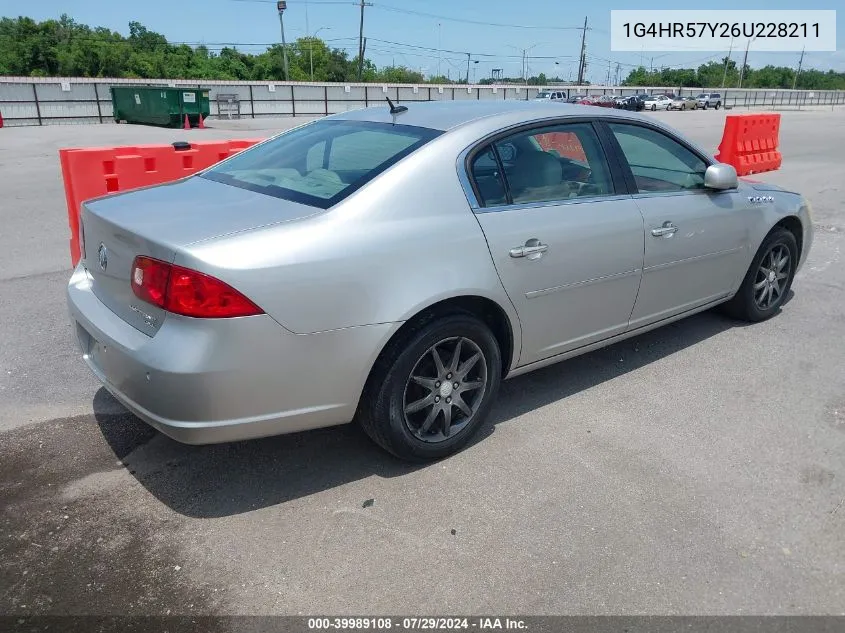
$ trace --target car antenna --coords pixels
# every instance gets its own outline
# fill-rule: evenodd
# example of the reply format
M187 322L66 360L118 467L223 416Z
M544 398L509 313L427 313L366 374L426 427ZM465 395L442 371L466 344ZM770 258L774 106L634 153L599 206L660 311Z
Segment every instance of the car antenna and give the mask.
M389 97L385 97L387 101L390 106L390 113L394 115L397 114L408 111L408 107L401 105L397 106L393 103Z

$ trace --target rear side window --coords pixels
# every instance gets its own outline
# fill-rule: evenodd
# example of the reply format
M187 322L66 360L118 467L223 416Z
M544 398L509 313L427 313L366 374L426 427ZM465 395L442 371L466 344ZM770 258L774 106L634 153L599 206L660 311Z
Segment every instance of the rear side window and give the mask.
M265 194L325 209L337 203L374 178L383 171L440 134L439 131L426 128L360 121L333 121L322 120L295 129L259 146L248 150L203 173L201 177Z
M574 123L524 130L485 146L475 154L470 169L481 204L486 207L510 204L561 202L572 199L611 195L615 193L608 166L597 136L590 123Z
M475 184L481 205L486 207L507 204L507 199L501 172L498 163L491 146L487 145L476 153L471 165L470 171Z

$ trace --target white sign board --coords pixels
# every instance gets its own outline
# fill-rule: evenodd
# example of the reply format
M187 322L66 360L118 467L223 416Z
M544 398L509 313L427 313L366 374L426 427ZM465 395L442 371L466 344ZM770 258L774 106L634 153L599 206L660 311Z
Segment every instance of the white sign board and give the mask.
M439 94L443 94L443 87L441 86L442 87L438 87L438 92Z
M495 94L497 93L497 87L493 86L495 87L492 87L492 93Z
M140 95L137 93L134 94L134 100L135 98L136 105L140 105L141 103Z
M268 84L268 91L270 92L274 92L276 91L276 87L275 84Z
M382 91L383 93L387 93L388 91L388 87L386 86L382 86Z
M344 88L345 93L350 93L351 91L351 87L347 85Z
M184 104L185 103L196 103L196 97L195 93L191 92L183 92L183 96L182 94Z
M65 81L61 81L61 90L65 92L69 92L71 91L71 87L70 82Z
M419 90L419 88L418 86L414 86L413 88L413 92L414 94L418 94Z

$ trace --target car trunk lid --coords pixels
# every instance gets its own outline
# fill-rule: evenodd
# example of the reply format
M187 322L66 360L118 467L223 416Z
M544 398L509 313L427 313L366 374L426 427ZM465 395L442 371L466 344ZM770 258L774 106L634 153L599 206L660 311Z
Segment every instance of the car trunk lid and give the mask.
M140 331L151 336L157 332L166 318L166 311L135 297L131 287L132 264L137 255L146 255L169 263L174 260L177 250L187 245L239 232L310 216L320 211L316 208L204 179L195 177L175 183L139 190L86 202L82 206L82 235L84 242L83 264L92 278L92 290L99 300L122 319Z

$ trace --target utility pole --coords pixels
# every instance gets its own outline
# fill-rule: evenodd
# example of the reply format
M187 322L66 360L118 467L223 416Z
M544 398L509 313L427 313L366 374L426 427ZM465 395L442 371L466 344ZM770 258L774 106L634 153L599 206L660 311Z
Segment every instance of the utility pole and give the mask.
M746 47L742 65L740 72L739 83L738 88L741 88L744 76L744 73L747 61L748 53L750 47L751 39L749 39Z
M620 85L620 73L621 67L620 63L616 63L615 78L615 85Z
M726 75L732 52L732 45L733 39L732 37L727 58L725 60L722 83L721 84L721 88L725 88L726 79Z
M467 56L467 68L466 79L466 83L469 84L470 72L471 55L468 51Z
M792 89L795 90L797 83L799 77L801 72L805 48L802 48L802 52L799 61L798 69L796 74L794 78Z
M437 71L438 77L442 77L441 70L441 60L442 38L442 25L438 22L438 69Z
M286 0L278 0L277 5L277 9L280 22L282 45L284 78L286 82L289 80L289 70L287 53L286 48L285 36L283 18L283 13L286 8Z
M578 86L583 85L586 63L585 55L586 45L587 15L585 17L584 26L582 32L581 52L580 56L578 74Z
M521 76L524 82L527 83L526 70L525 60L526 54L526 49L522 49L522 59L521 72Z
M360 82L362 79L363 66L364 46L363 36L364 14L365 2L364 0L360 0L360 14L359 37L359 48L358 71L358 81Z

